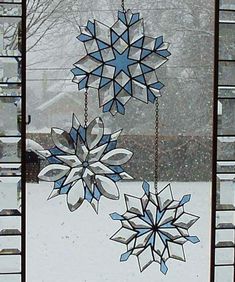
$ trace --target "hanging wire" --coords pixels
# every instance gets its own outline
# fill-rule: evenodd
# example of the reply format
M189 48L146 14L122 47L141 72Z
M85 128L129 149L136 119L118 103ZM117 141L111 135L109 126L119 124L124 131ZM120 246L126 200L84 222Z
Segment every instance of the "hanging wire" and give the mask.
M87 89L84 94L84 126L87 127L88 123L88 94Z
M155 172L154 170L155 174L154 182L155 192L157 195L158 191L158 184L159 178L158 180L159 174L158 176L159 170L159 155L158 157L159 150L158 152L159 146L159 104L158 99L156 99L155 108Z
M121 5L124 12L125 10L125 0L122 0L122 4Z

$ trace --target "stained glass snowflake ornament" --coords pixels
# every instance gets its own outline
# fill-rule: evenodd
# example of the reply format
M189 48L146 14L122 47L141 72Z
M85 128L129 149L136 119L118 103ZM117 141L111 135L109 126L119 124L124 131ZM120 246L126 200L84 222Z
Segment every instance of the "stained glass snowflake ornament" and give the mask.
M79 90L93 88L98 89L99 101L99 106L103 108L103 112L109 112L114 116L117 112L125 115L125 105L131 98L135 98L145 103L149 102L154 103L164 85L157 78L156 70L166 62L170 53L168 50L169 44L164 42L162 36L155 38L144 35L144 22L139 13L133 13L129 10L118 11L118 20L110 27L96 20L88 22L86 26L81 28L81 33L78 38L85 46L87 55L74 64L75 68L72 71L74 75L73 81L77 83Z
M60 195L67 195L67 203L70 211L74 211L80 207L85 199L88 201L97 213L99 201L102 196L114 200L119 199L119 191L116 182L122 179L132 179L132 177L124 171L123 165L130 160L133 154L128 150L117 147L117 140L122 130L109 134L105 134L103 122L101 118L96 118L86 126L82 126L75 115L73 115L72 126L71 130L68 132L58 128L52 128L51 132L51 136L55 146L47 150L37 152L50 163L39 174L39 179L50 182L54 182L54 188L49 198L50 199Z
M186 212L184 206L191 200L191 195L185 195L180 201L174 200L170 183L157 194L150 193L150 186L148 182L144 181L143 185L144 195L140 198L134 197L129 195L125 195L125 199L127 212L122 215L115 213L110 215L112 219L121 221L122 226L120 230L110 238L113 240L126 245L127 251L121 255L120 262L127 261L131 255L137 256L140 270L142 272L154 262L160 263L160 271L166 275L168 268L166 264L169 259L173 259L186 262L185 258L184 245L188 242L195 244L199 242L198 237L189 235L189 230L199 218L199 217Z

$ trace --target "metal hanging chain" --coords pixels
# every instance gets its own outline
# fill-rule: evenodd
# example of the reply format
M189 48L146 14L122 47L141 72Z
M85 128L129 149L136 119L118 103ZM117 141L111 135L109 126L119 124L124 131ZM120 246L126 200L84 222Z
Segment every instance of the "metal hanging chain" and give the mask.
M87 127L88 123L88 94L87 89L84 94L84 126Z
M122 0L122 4L121 5L124 12L125 10L125 0Z
M154 182L155 191L156 195L158 193L158 189L159 173L159 155L158 157L159 149L159 103L157 98L155 105L155 172L154 170L155 175Z

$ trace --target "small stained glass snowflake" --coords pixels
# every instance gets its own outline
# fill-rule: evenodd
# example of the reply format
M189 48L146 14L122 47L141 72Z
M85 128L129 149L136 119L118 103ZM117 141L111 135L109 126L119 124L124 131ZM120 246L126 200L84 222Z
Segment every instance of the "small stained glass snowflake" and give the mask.
M117 148L117 140L122 130L109 134L104 134L104 125L101 118L96 118L86 127L82 126L75 115L73 115L72 128L69 132L56 128L52 128L51 135L55 146L50 149L37 152L50 163L39 174L39 179L50 182L54 182L54 188L49 198L50 199L62 194L67 194L67 203L70 211L74 211L80 207L85 199L90 203L96 212L98 212L98 206L101 196L115 200L119 199L119 191L116 182L122 179L132 179L132 177L124 171L122 165L129 161L133 154L127 149Z
M200 218L196 216L185 212L184 207L185 204L190 201L192 195L186 195L179 201L174 200L170 184L169 184L156 195L150 192L150 185L145 181L143 184L144 196L141 198L125 195L125 199L127 211L123 216L117 213L110 214L113 220L120 220L122 225L121 229L111 237L111 240L127 245L127 252L122 254L120 260L123 261L127 261L130 256L133 255L137 256L141 273L153 262L156 262L160 264L160 269L162 273L166 274L168 270L166 263L170 258L186 262L184 250L184 244L189 241L194 244L198 243L199 241L198 237L189 235L189 228Z
M159 81L156 74L156 70L169 59L166 58L171 55L168 50L169 44L164 42L162 36L155 38L144 35L144 23L139 13L132 13L130 10L118 12L118 19L111 28L104 24L96 20L92 21L88 21L87 26L81 28L81 33L77 38L84 43L87 55L74 64L75 67L72 71L74 75L73 81L77 83L79 90L91 88L98 89L99 97L99 105L103 108L103 112L110 112L114 115L118 112L125 115L125 104L133 97L146 103L150 102L154 103L157 97L160 96L160 91L164 85Z

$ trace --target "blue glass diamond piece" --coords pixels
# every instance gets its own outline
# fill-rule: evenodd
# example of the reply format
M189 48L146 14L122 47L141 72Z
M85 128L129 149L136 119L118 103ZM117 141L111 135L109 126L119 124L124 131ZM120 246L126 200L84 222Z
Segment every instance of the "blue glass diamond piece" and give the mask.
M122 89L122 88L116 81L114 84L114 90L116 96Z
M59 160L55 157L54 156L52 157L47 158L47 161L52 164L59 164L63 163L63 162Z
M157 82L150 85L150 86L155 89L160 90L164 87L164 83L163 85L161 82Z
M155 47L155 49L158 49L163 43L163 36L159 36L161 37L156 38Z
M135 80L145 85L146 83L143 75L138 75L140 76L134 77L134 81Z
M157 98L151 91L151 90L148 89L148 101L151 101L149 102L154 103Z
M69 191L71 187L71 184L69 184L61 188L60 193L61 194L67 194Z
M101 88L108 84L111 80L111 79L103 77L102 78L100 82L100 88Z
M77 38L79 41L84 42L88 41L92 39L92 37L84 34L80 34Z
M50 153L53 155L64 155L64 152L62 151L56 147L49 149Z
M97 187L95 187L94 190L94 198L98 201L99 201L102 195Z
M166 228L174 228L174 227L169 221L168 223L161 225L161 227Z
M150 228L139 228L141 229L136 229L136 230L138 233L137 237L139 237L145 234L151 230Z
M113 100L110 101L103 106L103 112L106 113L104 112L109 112L112 107L113 103Z
M158 233L162 240L165 245L169 239L168 237L160 232L158 232Z
M106 49L106 48L110 47L110 46L99 40L97 40L97 43L100 50Z
M180 206L184 205L190 201L191 199L191 195L190 194L188 195L184 195L179 204Z
M54 188L56 189L61 188L61 185L62 187L64 180L67 178L65 177L61 178L63 179L57 180L54 184Z
M126 20L125 13L121 11L118 11L118 19L119 19L126 25L127 24Z
M161 272L166 275L168 271L168 268L165 262L163 260L161 261L160 270Z
M146 195L149 195L150 193L150 186L148 182L144 180L142 187Z
M152 53L152 51L145 49L143 49L141 53L141 59L143 59Z
M124 172L124 168L123 170L122 166L116 165L118 166L110 166L108 167L117 173L121 173Z
M75 76L79 76L84 75L87 73L85 71L77 67L73 68L71 71Z
M78 132L80 137L83 141L84 142L85 142L86 136L86 129L81 126L80 125Z
M127 261L130 256L132 252L133 251L129 251L127 252L122 254L120 258L120 262L122 262Z
M128 30L124 32L122 36L121 36L124 41L128 44L129 44L129 34Z
M159 222L160 221L162 217L165 212L163 209L163 211L159 211L158 209L156 216L156 222Z
M85 191L85 199L89 202L91 202L93 198L93 197L88 188L86 188Z
M133 47L142 48L144 39L144 37L141 38L137 40L137 41L132 44Z
M167 50L159 50L161 51L156 51L157 54L161 56L166 58L170 56L172 54Z
M117 182L121 180L122 178L118 175L120 174L113 174L111 175L112 174L106 176L115 182Z
M194 244L201 242L200 241L200 239L196 236L189 236L184 238L188 239L187 240Z
M146 213L145 211L143 216L141 216L141 219L151 225L152 225L152 221L150 219L148 213L147 215L147 211Z
M97 76L101 77L103 68L103 66L101 66L99 67L92 72L92 74Z
M128 93L129 94L131 95L132 93L132 83L130 79L128 82L124 87L124 88Z
M102 145L108 143L110 140L110 134L106 134L104 135L103 136L101 140L100 139L99 145Z
M88 77L86 77L78 83L78 87L80 91L81 90L87 87L87 85Z
M105 153L106 153L112 150L116 149L117 143L117 141L113 141L109 143L105 151Z
M143 73L146 73L154 71L154 69L147 66L143 64L141 64L141 69Z
M101 55L100 51L95 52L89 54L89 55L97 60L102 62L103 61Z
M87 28L94 37L95 34L95 24L89 20L87 24Z
M111 31L111 40L112 44L116 44L115 43L119 38L119 36L115 33L117 32Z
M117 100L116 103L117 107L117 111L122 114L124 115L125 113L125 108L121 102Z
M77 131L75 128L71 128L70 133L70 135L74 142L76 143L77 141L78 132Z
M154 247L154 242L155 234L153 233L149 239L147 243L148 246L149 244Z
M132 25L139 21L140 17L140 13L135 13L134 15L133 13L130 23L130 25Z
M124 220L125 218L121 215L116 212L115 212L111 214L110 213L110 217L114 220Z

